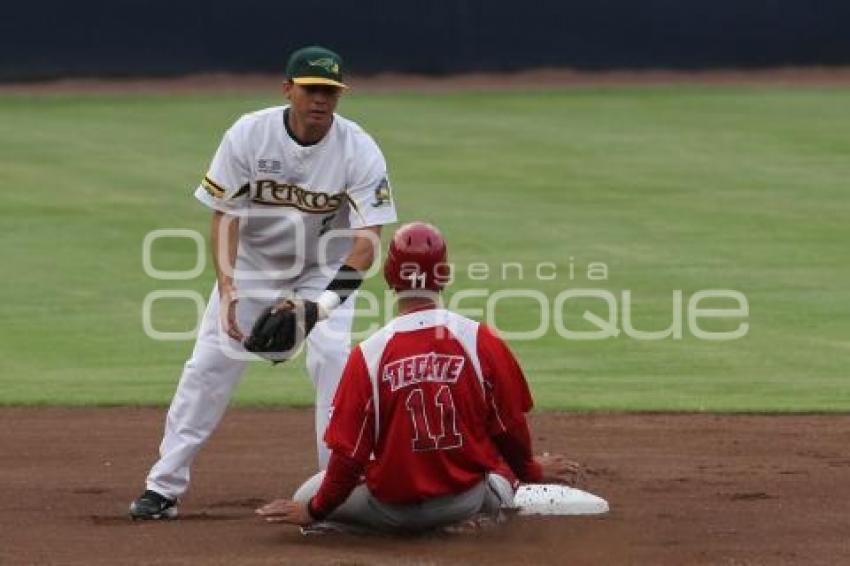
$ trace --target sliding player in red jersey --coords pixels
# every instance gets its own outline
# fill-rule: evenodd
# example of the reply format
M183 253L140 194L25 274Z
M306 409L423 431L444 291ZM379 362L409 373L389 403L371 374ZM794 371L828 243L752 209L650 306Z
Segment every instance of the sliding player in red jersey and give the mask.
M402 226L393 236L384 270L386 281L398 294L399 316L352 351L334 399L332 417L324 439L333 452L326 472L320 472L299 489L293 500L279 499L257 510L266 520L307 526L324 521L381 531L418 531L452 525L477 517L498 517L501 509L511 507L518 482L571 483L580 471L578 465L558 455L533 456L526 415L533 403L524 374L509 348L489 327L441 308L439 294L449 277L445 239L435 227L421 222Z

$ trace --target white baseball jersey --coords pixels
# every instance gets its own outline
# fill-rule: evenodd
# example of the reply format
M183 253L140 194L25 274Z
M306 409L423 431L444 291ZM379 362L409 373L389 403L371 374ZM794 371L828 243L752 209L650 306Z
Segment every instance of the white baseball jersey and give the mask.
M351 237L333 237L328 233L338 229L353 229L395 222L397 218L387 174L386 162L377 144L358 124L335 114L330 130L317 144L302 146L290 136L284 123L285 107L272 107L244 115L225 133L207 174L195 193L196 198L211 208L240 217L239 256L256 270L272 271L286 269L300 256L307 270L321 262L325 265L341 264L351 248ZM318 254L320 240L324 235L325 261Z
M348 254L353 239L346 233L333 237L335 230L386 224L396 220L384 158L373 139L356 124L335 114L330 131L316 145L302 146L291 137L284 124L285 107L275 107L244 115L227 131L195 196L209 207L241 218L236 278L242 295L235 314L242 331L249 329L264 308L274 302L284 291L296 292L309 299L320 293ZM222 417L248 361L232 354L241 346L221 333L218 292L214 287L190 361L186 363L167 417L159 459L148 475L146 488L176 500L188 489L192 461ZM320 468L326 466L329 452L322 439L330 414L331 403L349 352L353 307L351 299L334 310L327 320L319 322L307 338L306 366L316 388L316 429ZM319 254L321 249L328 250L323 261ZM254 273L239 277L241 269Z

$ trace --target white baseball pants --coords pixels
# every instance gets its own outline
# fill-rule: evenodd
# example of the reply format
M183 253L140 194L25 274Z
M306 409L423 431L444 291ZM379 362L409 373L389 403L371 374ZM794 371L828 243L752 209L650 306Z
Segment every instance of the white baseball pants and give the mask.
M190 479L190 467L195 456L213 432L224 414L236 386L240 381L250 356L240 344L220 331L218 286L212 291L191 358L186 363L167 415L164 434L160 447L160 458L150 471L146 482L147 488L169 498L179 498L187 491ZM315 420L319 468L324 469L329 458L329 451L322 439L330 417L331 404L350 350L350 336L355 296L333 311L328 319L317 324L306 340L306 364L317 393ZM261 310L274 302L273 298L288 290L296 292L301 297L314 300L325 288L326 278L317 273L306 273L294 281L286 282L273 292L265 285L257 284L253 290L255 298L240 298L237 307L237 321L243 333L248 333ZM244 290L250 297L252 290L248 284L239 287L240 297ZM259 299L255 295L267 295Z

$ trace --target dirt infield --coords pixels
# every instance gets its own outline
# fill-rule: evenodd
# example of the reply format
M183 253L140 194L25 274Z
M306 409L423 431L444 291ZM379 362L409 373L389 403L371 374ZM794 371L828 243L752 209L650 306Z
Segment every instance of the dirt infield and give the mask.
M430 536L415 538L302 537L295 529L264 524L252 515L259 502L291 491L315 469L311 410L232 410L194 467L193 489L181 508L182 520L165 523L132 523L125 515L128 502L138 494L160 438L164 409L46 409L0 408L0 564L136 564L236 564L328 563L343 564L544 563L739 564L850 563L850 416L575 415L548 413L532 417L537 449L566 452L588 465L588 489L609 499L613 511L604 518L519 518L499 529L474 535Z
M585 71L565 69L539 69L510 73L472 73L439 77L390 73L368 76L351 76L347 81L354 91L376 92L389 91L437 92L444 91L495 90L531 90L569 88L671 85L765 86L798 87L850 87L850 67L785 67L758 69L711 69L699 71L687 71L658 69L636 70ZM75 94L98 93L142 94L217 93L256 92L273 93L279 91L282 78L277 74L243 74L210 73L185 76L161 78L76 78L24 83L0 83L0 94Z

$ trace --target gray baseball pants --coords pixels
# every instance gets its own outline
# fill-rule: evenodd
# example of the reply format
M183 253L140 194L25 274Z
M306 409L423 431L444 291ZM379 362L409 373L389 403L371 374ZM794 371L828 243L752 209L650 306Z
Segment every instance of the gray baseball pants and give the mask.
M428 500L419 504L395 505L384 503L375 498L365 484L358 485L344 503L327 517L327 521L360 527L380 532L412 532L423 531L455 524L482 513L496 517L501 509L513 507L514 491L509 481L499 475L491 473L483 481L462 493ZM303 503L309 501L318 491L325 473L321 471L306 481L294 494L293 499Z

